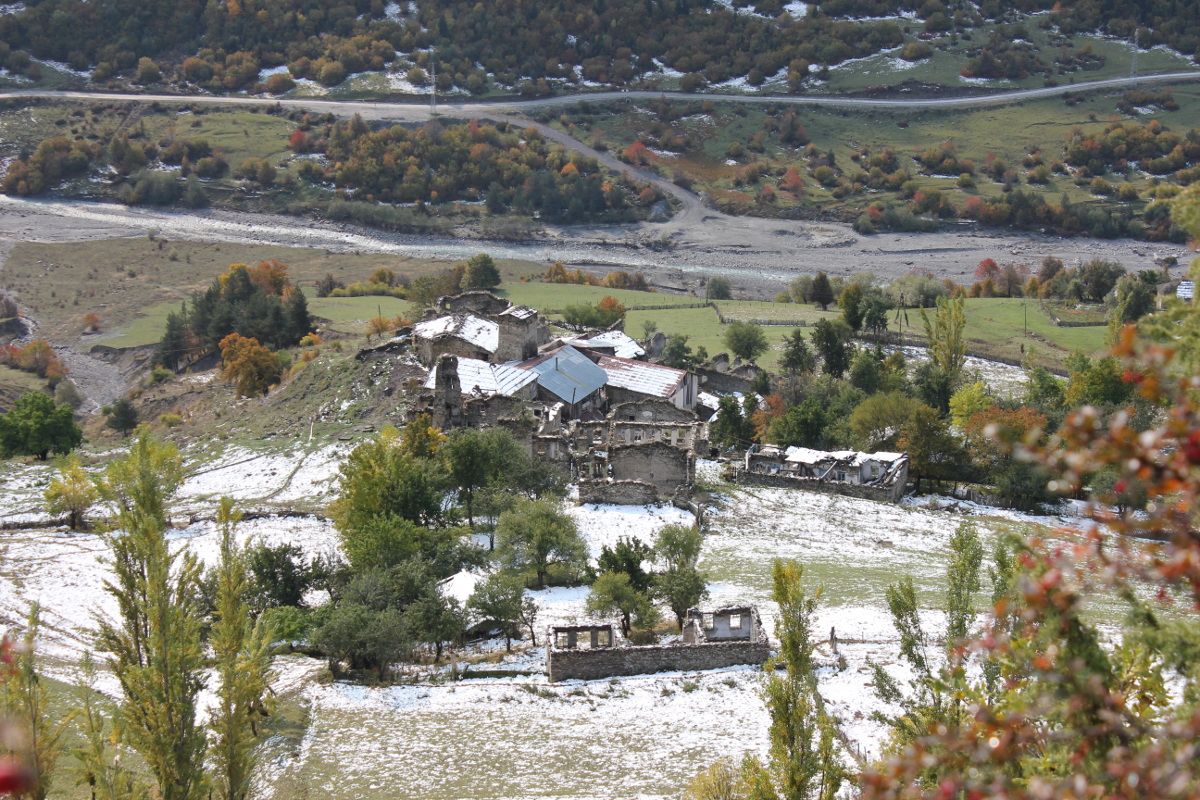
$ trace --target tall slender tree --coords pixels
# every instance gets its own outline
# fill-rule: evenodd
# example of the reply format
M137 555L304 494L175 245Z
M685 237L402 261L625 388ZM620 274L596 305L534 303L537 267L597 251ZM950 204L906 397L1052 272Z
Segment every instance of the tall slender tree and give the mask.
M38 673L35 647L40 628L40 607L35 603L29 613L24 633L12 659L11 670L3 684L3 698L6 717L15 724L22 735L24 760L29 769L30 784L18 795L25 800L45 800L49 793L51 776L63 749L62 740L68 720L54 718L49 709L49 692Z
M957 386L965 360L966 351L964 299L960 297L950 301L945 296L937 298L935 311L932 321L924 308L920 311L926 335L931 361L949 377L952 386Z
M251 776L255 763L256 718L265 710L264 701L271 679L270 631L261 618L252 622L249 600L251 585L245 549L237 544L233 531L242 514L234 508L232 498L222 497L218 505L217 521L221 531L220 562L217 569L216 615L210 639L214 655L216 677L220 683L217 693L218 702L209 724L212 735L210 751L216 795L223 800L245 800L249 793Z
M111 552L107 562L115 575L105 582L105 590L117 600L117 618L97 617L96 648L108 656L108 662L123 691L116 722L123 739L143 757L155 784L148 790L162 800L197 800L205 795L204 768L205 732L196 720L196 699L204 684L201 636L202 616L198 604L201 566L194 555L185 551L171 553L165 535L168 524L168 506L184 477L179 453L173 445L160 443L143 431L134 442L127 457L110 463L101 485L102 497L116 507L116 528L103 536Z
M834 727L818 692L813 660L812 618L817 608L817 595L809 594L802 585L803 568L794 562L776 561L773 570L773 596L779 607L777 630L780 641L779 655L767 664L769 672L764 691L771 722L769 731L771 743L768 765L751 758L742 763L743 780L753 788L751 797L787 800L832 800L848 776L834 742ZM785 667L782 675L774 668L781 664Z

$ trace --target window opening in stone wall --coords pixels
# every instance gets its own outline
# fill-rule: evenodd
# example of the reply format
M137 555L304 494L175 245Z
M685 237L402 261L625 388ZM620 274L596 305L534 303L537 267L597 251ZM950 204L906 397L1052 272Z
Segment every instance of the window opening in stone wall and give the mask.
M729 626L731 630L737 630L741 628L742 616L739 614L734 614L729 617Z

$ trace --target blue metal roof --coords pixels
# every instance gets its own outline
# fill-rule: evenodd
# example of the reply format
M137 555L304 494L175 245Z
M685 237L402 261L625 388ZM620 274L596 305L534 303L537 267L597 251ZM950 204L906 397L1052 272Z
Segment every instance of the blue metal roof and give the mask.
M564 402L573 404L583 400L607 384L606 372L573 347L566 346L521 363L520 367L536 373L540 386Z

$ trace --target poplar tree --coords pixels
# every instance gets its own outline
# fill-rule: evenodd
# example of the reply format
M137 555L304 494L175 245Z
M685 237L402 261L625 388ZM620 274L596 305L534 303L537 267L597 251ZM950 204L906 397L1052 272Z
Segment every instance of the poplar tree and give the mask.
M813 655L812 619L817 607L817 596L805 591L802 582L803 568L796 563L776 560L773 570L773 598L778 604L777 634L780 641L779 655L764 666L768 673L764 693L771 720L769 731L771 743L768 763L764 765L753 757L748 757L742 764L742 779L754 798L790 800L832 800L848 777L835 744L834 724L818 694ZM782 675L775 669L781 662L785 669Z
M185 551L171 553L165 535L168 525L167 508L183 479L181 459L175 446L161 443L143 431L134 442L127 457L110 463L101 486L102 497L116 507L116 528L103 536L111 552L107 562L114 574L104 588L118 603L118 618L97 617L96 649L108 655L108 663L123 690L115 723L121 738L144 758L155 785L146 792L164 800L197 800L205 795L203 763L206 733L196 721L196 698L203 686L202 616L197 601L200 596L200 564L194 555Z
M234 508L232 499L224 496L219 503L217 521L221 531L220 560L217 570L216 618L211 633L216 675L221 683L217 691L218 702L210 723L212 737L210 751L216 795L223 800L244 800L248 795L255 762L256 718L266 710L263 701L271 680L270 631L261 618L252 623L249 600L251 586L245 549L236 543L234 529L242 514Z
M122 746L121 729L114 725L110 727L107 717L115 717L114 703L96 689L96 667L92 653L88 650L82 657L79 679L73 688L75 714L79 724L79 745L71 749L71 755L76 759L75 785L89 787L91 800L145 800L149 798L148 787L136 780L130 771L121 763L120 750ZM116 757L110 757L110 746L117 749Z
M945 296L937 298L935 311L932 321L924 308L920 311L928 345L930 359L950 380L952 386L957 385L959 376L965 362L966 344L964 336L966 323L963 297L949 301Z
M40 609L36 602L30 610L25 631L21 639L21 646L15 649L8 674L3 685L3 698L6 717L15 725L22 735L25 766L29 768L30 784L18 795L29 800L44 800L48 796L50 778L63 748L61 742L67 720L54 720L49 712L49 692L37 671L35 644L40 628Z

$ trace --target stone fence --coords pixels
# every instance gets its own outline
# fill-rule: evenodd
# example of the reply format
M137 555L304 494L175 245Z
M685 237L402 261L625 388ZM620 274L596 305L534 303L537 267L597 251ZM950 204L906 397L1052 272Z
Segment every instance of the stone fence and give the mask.
M647 482L635 480L610 481L604 480L586 481L579 481L579 503L584 504L647 505L659 503L659 490L657 486Z
M667 671L689 671L719 669L737 665L760 664L770 658L771 648L767 642L738 641L713 643L661 645L574 650L547 648L547 664L549 680L556 681L575 679L590 680Z

